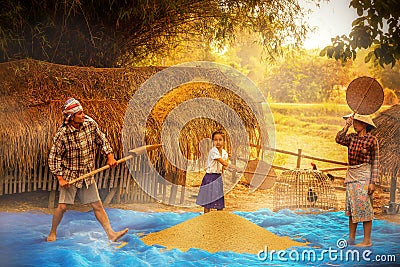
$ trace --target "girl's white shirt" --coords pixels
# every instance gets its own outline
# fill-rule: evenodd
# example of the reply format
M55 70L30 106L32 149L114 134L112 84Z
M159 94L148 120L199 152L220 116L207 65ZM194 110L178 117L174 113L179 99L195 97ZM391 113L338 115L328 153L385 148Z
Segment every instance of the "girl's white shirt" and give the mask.
M228 154L226 150L222 149L222 153L220 153L218 149L214 146L210 151L208 155L207 161L207 165L206 172L209 173L222 173L222 169L223 165L215 159L221 158L225 161L229 160L228 159Z

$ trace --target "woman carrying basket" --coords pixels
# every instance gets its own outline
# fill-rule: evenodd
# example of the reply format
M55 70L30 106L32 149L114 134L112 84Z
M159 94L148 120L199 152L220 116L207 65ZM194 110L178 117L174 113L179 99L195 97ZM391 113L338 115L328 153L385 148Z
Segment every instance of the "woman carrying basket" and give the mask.
M378 167L379 153L378 142L375 136L371 135L370 131L376 127L372 120L369 116L356 114L345 116L346 124L344 128L336 134L336 140L337 143L348 147L348 160L349 164L345 180L346 188L346 196L345 211L347 216L349 216L349 245L355 244L355 239L356 229L359 222L363 222L364 234L364 240L356 246L372 246L371 238L372 222L374 214L372 203L373 193L375 190L375 185L378 181ZM348 129L352 124L356 133L347 134Z

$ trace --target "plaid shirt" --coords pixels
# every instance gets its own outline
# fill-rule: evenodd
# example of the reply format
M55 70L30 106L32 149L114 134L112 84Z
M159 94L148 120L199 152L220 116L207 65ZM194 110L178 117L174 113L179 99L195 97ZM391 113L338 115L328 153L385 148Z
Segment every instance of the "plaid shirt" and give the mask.
M378 183L378 171L379 153L379 149L378 142L375 136L368 134L364 136L360 137L355 133L346 134L348 129L344 128L336 134L336 139L337 143L348 147L348 155L349 165L357 165L365 163L371 164L371 183Z
M112 149L104 134L99 128L97 123L91 118L85 115L85 121L79 130L70 125L62 125L59 129L54 138L54 142L49 155L49 167L54 176L61 176L67 181L75 179L95 169L95 158L97 150L97 146L101 148L101 152L105 155L112 153ZM86 187L95 182L95 181L92 175L91 177L85 179ZM82 188L83 180L74 183L77 188Z

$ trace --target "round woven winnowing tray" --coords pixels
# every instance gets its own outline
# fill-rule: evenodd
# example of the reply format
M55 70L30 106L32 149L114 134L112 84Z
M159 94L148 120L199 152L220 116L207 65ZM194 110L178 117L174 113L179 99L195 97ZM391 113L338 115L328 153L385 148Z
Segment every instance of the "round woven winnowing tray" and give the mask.
M382 86L373 78L364 76L354 79L349 85L346 92L346 100L350 108L355 112L362 115L367 115L372 114L378 110L381 106L383 102L384 98L384 94Z

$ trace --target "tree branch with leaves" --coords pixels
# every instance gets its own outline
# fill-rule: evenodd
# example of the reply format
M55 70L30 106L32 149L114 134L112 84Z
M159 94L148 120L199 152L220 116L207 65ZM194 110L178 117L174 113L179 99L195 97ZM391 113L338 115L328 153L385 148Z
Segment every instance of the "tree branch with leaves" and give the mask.
M321 52L321 56L327 55L330 58L334 58L340 60L344 63L350 59L355 59L357 55L357 49L364 48L374 48L365 58L366 63L373 59L375 63L381 66L390 65L393 67L400 58L400 4L398 0L351 0L349 6L357 10L358 17L352 23L352 30L348 36L337 36L332 39L332 45L325 47Z
M146 58L152 54L167 54L170 49L175 47L181 38L189 39L193 36L202 36L204 42L208 44L212 43L222 46L227 43L233 44L236 36L239 32L246 31L259 34L261 43L271 55L279 53L282 46L289 44L299 47L309 28L302 18L306 11L299 5L298 0L153 0L115 1L101 0L95 1L61 0L23 1L5 0L0 2L0 62L28 57L62 64L101 67L110 67L128 64Z

